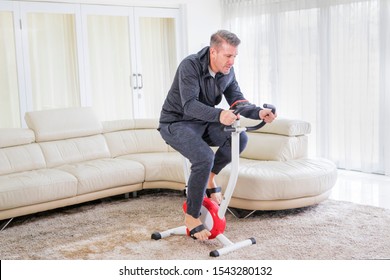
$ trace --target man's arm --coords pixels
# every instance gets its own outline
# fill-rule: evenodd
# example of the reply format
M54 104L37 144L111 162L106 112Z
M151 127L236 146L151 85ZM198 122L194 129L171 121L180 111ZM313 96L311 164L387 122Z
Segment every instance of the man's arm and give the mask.
M231 69L231 73L228 75L232 75L231 77L231 81L229 85L224 92L224 95L229 105L231 106L238 101L242 100L246 100L246 99L241 91L237 81L236 80L235 75L233 71L233 69ZM253 110L247 111L242 113L243 116L248 118L255 119L260 119L260 111L264 109L263 108L256 106Z
M200 85L199 85L201 77L199 75L195 64L191 61L186 61L180 66L179 73L179 88L182 106L183 106L184 114L187 116L201 120L213 122L219 122L222 109L206 105L199 101Z

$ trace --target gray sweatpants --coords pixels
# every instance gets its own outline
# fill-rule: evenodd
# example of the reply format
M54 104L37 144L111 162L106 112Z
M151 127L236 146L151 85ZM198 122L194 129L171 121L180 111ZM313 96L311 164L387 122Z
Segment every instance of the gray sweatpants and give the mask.
M191 170L187 186L187 213L195 218L199 218L204 195L206 190L210 172L217 174L228 164L231 162L231 133L223 131L223 126L219 123L211 123L200 121L183 121L168 124L166 123L161 123L159 129L161 136L166 142L190 161L191 165ZM240 153L245 149L248 139L246 133L242 132L240 135ZM209 146L215 146L219 147L215 154Z

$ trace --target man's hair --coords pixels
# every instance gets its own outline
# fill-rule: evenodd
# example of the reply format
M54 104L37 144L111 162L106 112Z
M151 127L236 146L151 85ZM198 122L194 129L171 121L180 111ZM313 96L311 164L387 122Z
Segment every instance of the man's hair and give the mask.
M237 47L240 43L241 42L239 38L233 33L229 31L225 30L220 30L215 33L211 35L210 42L210 46L215 48L219 48L223 42L225 42L232 46Z

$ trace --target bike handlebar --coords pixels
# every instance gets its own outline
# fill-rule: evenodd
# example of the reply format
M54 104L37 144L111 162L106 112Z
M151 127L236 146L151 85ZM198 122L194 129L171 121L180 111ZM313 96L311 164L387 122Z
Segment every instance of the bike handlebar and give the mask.
M238 114L249 110L253 110L256 106L253 104L244 104L246 105L239 106L232 112L237 115L239 115ZM264 120L258 124L254 126L252 126L246 127L246 131L250 131L257 130L264 126L266 123ZM263 107L269 109L271 109L271 111L274 115L276 113L276 109L274 105L268 104L264 104ZM236 131L236 128L230 126L226 126L223 131L232 132Z

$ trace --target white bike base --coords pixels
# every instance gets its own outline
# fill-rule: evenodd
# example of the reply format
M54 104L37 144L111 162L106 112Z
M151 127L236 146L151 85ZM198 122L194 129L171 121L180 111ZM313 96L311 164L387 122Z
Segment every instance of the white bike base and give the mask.
M152 239L157 240L168 237L174 235L187 235L186 228L185 226L181 226L181 227L174 228L161 232L154 232L151 237Z
M251 245L256 244L256 240L253 238L249 238L245 240L240 241L236 243L231 242L224 234L219 234L216 238L223 246L222 248L215 250L211 251L209 255L209 256L214 257L218 257L220 256L231 252ZM179 226L181 227L174 228L161 232L156 232L152 234L151 238L155 240L157 240L175 235L186 235L187 237L187 230L185 226Z
M231 153L232 157L231 164L231 168L232 172L229 179L223 198L223 200L216 213L220 222L224 218L234 191L238 176L239 164L239 140L240 142L239 133L250 130L255 130L263 126L265 123L264 121L257 126L249 127L240 127L240 122L238 118L232 127L224 131L230 131L232 135L231 138ZM224 246L222 248L210 252L210 257L217 257L228 253L257 243L253 237L236 243L231 242L223 233L224 228L221 232L220 230L215 238ZM187 230L185 226L183 226L160 232L156 232L152 234L151 238L155 240L168 237L172 235L187 235ZM211 214L203 204L200 213L201 211L201 220L206 229L210 230L214 228L214 220L215 216ZM186 182L188 184L189 172L189 164L188 160L184 159L184 171ZM264 107L268 108L265 103ZM237 114L241 112L241 109Z
M231 252L251 245L256 244L256 240L254 238L250 238L245 240L240 241L236 243L231 242L224 234L220 234L215 238L223 244L223 247L217 250L212 251L210 252L210 256L215 257L217 257Z

